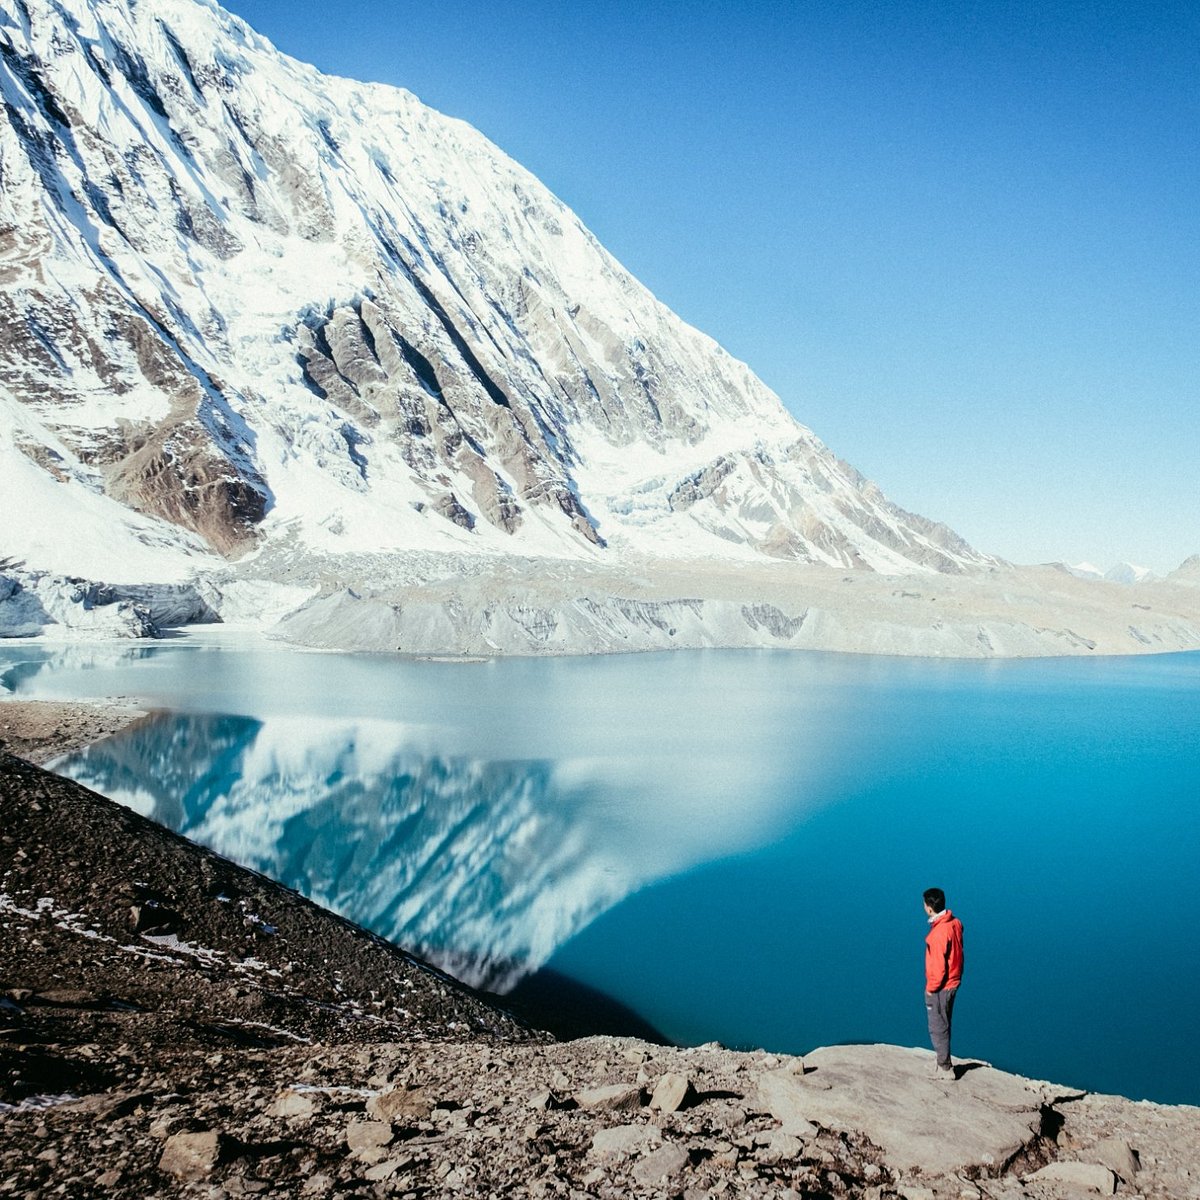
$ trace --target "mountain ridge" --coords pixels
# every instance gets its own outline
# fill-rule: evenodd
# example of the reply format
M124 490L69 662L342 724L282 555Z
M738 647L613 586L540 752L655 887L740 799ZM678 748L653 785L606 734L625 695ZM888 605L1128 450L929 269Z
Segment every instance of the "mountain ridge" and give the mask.
M618 264L564 204L467 124L432 112L404 90L330 77L283 55L215 4L181 0L129 5L119 0L20 0L21 21L3 28L6 172L4 325L14 337L4 364L10 423L25 418L20 445L40 469L194 533L215 552L236 557L291 522L309 543L335 555L340 543L470 549L476 544L586 558L595 547L723 557L736 553L890 570L952 570L989 562L945 527L900 510L796 421L744 365L676 317Z

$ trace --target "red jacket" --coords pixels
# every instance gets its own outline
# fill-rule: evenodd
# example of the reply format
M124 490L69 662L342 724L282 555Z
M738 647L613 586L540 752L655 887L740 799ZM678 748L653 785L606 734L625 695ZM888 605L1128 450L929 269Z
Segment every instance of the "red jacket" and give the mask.
M932 919L930 930L926 938L925 972L926 971L926 992L936 992L958 987L961 981L964 960L962 923L947 909Z

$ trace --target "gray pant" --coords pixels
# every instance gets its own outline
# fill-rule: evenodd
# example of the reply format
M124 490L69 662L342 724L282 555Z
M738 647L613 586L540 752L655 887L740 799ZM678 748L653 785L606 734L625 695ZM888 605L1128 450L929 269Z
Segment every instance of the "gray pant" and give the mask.
M947 1069L951 1068L951 1032L952 1016L957 988L953 988L925 994L925 999L930 1037L937 1059L938 1066Z

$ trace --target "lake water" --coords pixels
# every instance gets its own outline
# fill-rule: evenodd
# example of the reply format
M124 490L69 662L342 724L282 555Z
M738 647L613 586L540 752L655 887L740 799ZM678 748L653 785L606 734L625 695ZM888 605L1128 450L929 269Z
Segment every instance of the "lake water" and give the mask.
M956 1014L955 1052L1040 1078L1163 1101L1200 1103L1200 655L968 663L744 650L454 664L287 650L217 632L167 643L0 647L0 686L29 698L137 697L165 711L131 731L58 764L57 769L407 945L475 984L502 991L562 977L612 997L671 1039L800 1052L820 1044L865 1040L924 1045L922 889L941 885L966 928L967 971Z

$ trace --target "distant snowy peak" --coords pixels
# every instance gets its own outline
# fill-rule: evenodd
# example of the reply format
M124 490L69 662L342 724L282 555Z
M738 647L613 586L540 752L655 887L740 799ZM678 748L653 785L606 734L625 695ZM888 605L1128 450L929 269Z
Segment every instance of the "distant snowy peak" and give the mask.
M1106 570L1102 570L1087 561L1076 564L1064 564L1066 570L1077 578L1101 580L1132 585L1156 579L1158 576L1148 568L1125 562L1118 563Z
M219 555L285 543L311 555L445 551L572 557L779 558L892 572L957 571L988 562L946 527L900 510L789 415L750 370L670 312L616 262L560 201L471 127L433 112L403 90L327 77L285 56L210 0L14 0L0 19L0 503L20 514L0 550L52 570L87 572L107 554L113 571L180 578ZM112 532L103 547L87 532L100 524Z
M1124 562L1115 565L1107 570L1103 576L1107 581L1129 584L1135 584L1157 579L1155 573L1146 567Z

